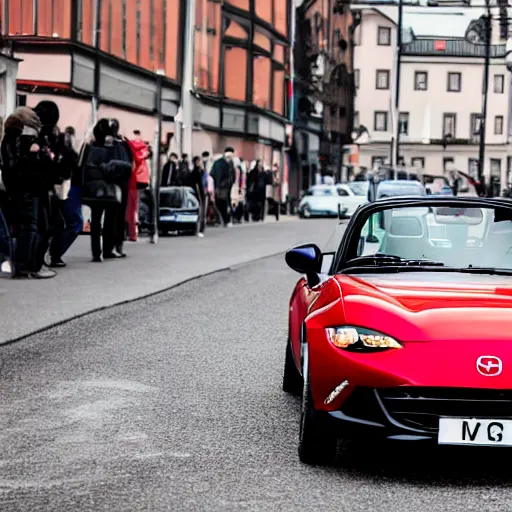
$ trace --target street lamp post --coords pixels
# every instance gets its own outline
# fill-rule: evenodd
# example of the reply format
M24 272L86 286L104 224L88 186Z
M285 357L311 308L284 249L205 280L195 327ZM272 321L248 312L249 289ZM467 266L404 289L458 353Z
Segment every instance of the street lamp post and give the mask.
M486 128L487 120L487 101L489 81L489 76L492 36L492 18L491 16L489 0L486 0L487 14L485 18L485 52L482 100L482 111L480 123L479 157L479 180L482 184L484 180L485 154ZM490 192L490 187L488 187L488 191Z
M402 44L403 18L403 0L398 0L398 17L396 41L397 46L396 50L395 71L395 88L394 92L392 117L393 123L393 133L392 137L390 161L392 167L395 171L395 177L396 175L396 167L399 161L399 156L400 152L399 145L400 129L399 116L400 118L399 109L400 88L401 66Z

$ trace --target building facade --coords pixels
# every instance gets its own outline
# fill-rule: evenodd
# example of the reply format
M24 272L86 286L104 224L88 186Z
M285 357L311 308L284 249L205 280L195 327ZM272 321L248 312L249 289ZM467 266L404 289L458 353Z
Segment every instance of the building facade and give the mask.
M338 181L342 178L343 156L343 146L351 142L354 112L353 36L356 23L350 9L349 3L336 0L304 0L296 9L297 26L294 53L294 81L295 85L294 106L294 116L295 130L293 150L296 181L289 185L296 196L311 185L322 175L334 176Z
M123 132L128 135L137 128L147 140L153 140L157 123L157 112L161 109L163 120L163 143L175 144L185 67L186 24L187 0L21 0L0 0L3 33L13 44L16 57L21 59L18 75L18 95L20 102L32 106L42 99L54 99L61 108L61 126L75 126L78 135L86 133L94 118L106 116L119 118ZM290 12L288 0L196 0L195 24L193 76L193 152L221 153L226 145L233 145L242 157L248 160L262 156L270 164L283 159L287 118L287 71L290 43ZM157 105L161 83L161 104Z
M426 174L439 175L454 168L477 177L478 167L480 116L482 108L484 63L484 45L473 44L461 37L451 37L416 35L413 29L404 34L405 39L402 47L399 108L400 144L399 160L407 166L422 169ZM360 9L361 24L356 33L355 65L356 71L356 124L367 130L367 136L362 138L359 144L359 166L373 168L375 164L390 161L393 128L390 107L392 102L396 49L396 21L389 12L369 7ZM492 178L498 190L506 185L512 164L509 140L510 73L507 72L504 59L505 45L499 42L499 27L497 23L492 32L496 35L491 50L488 97L484 175Z
M205 137L211 140L214 149L221 150L226 146L234 146L238 154L247 160L262 159L269 165L275 162L287 168L285 158L286 126L288 122L288 86L291 22L290 0L226 0L222 2L215 0L196 0L195 62L194 67L195 109L195 128L197 137Z

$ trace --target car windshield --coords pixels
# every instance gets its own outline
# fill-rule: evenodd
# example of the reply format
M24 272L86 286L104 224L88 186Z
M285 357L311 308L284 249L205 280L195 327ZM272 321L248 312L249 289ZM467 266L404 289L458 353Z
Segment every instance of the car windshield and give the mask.
M330 196L334 195L334 190L331 188L318 187L314 187L310 189L309 188L307 195L314 196Z
M178 188L174 188L166 190L162 190L160 196L160 207L173 208L182 208L183 204L183 198L181 190Z
M419 267L430 270L440 268L444 271L459 270L457 271L491 272L497 269L512 273L512 205L507 208L442 205L432 206L404 206L389 208L372 215L361 228L354 228L350 236L354 250L346 257L342 267L351 268L380 267L382 271L396 267L407 267L413 270Z
M353 181L348 184L353 193L357 196L367 196L368 194L369 182L367 181Z

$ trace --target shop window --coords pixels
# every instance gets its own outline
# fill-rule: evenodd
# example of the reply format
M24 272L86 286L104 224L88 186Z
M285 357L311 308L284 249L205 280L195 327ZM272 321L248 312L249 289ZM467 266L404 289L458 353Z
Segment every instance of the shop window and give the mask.
M263 109L270 109L270 85L271 61L269 58L262 56L256 56L253 60L253 103Z
M284 46L275 43L273 57L276 62L283 64L285 63L285 55L286 55Z
M270 54L271 50L271 42L269 38L260 32L256 31L254 34L253 43L257 46L264 50L268 51Z
M273 94L273 110L277 113L281 115L285 114L284 110L285 106L284 96L285 92L285 74L283 70L274 70L274 74L273 81L274 79Z
M272 23L273 7L273 0L257 0L255 3L256 16L261 19L269 23Z
M228 18L227 21L227 27L225 31L225 36L237 39L248 40L248 33L247 29L237 22L233 20Z
M245 101L246 97L246 77L247 55L247 50L235 47L226 47L225 51L224 66L224 93L227 98L240 101Z
M274 27L281 35L288 36L288 0L274 0Z
M249 11L249 0L226 0L226 3L243 10L245 11Z

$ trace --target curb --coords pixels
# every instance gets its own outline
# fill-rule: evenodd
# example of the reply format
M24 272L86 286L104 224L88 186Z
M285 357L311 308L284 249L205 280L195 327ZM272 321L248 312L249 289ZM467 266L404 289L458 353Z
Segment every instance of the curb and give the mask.
M10 345L19 342L36 335L41 334L57 327L64 325L73 321L102 311L148 299L173 290L189 283L211 276L225 272L236 271L248 265L276 257L283 254L287 251L281 251L263 256L244 262L232 264L232 265L201 274L196 275L167 287L147 294L130 299L124 300L89 310L58 321L26 334L1 342L0 347Z

